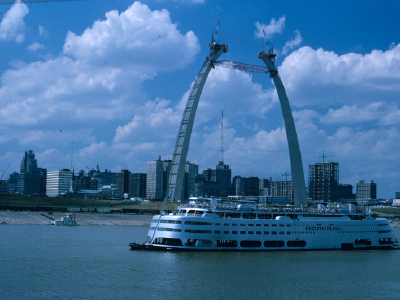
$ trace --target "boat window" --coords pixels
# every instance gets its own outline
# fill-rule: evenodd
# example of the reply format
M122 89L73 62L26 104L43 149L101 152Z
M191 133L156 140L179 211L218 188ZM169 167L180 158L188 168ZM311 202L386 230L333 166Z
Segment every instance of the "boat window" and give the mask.
M393 238L383 238L379 239L379 244L384 245L389 244L393 244L394 242Z
M229 234L229 231L225 231L222 233L226 234Z
M229 226L229 223L224 223L224 226Z
M287 234L290 235L292 233L289 231L287 231Z
M271 219L272 215L271 217L271 214L265 214L259 213L258 216L259 219Z
M248 234L254 234L254 231L249 231Z
M287 227L291 227L291 224L287 224Z
M225 213L225 217L228 218L240 218L241 214L240 213L236 213L229 212Z
M168 238L156 238L155 240L154 238L153 244L169 245L172 246L182 246L182 241L180 239Z
M305 247L306 245L306 241L301 240L298 240L294 241L287 241L287 246L290 247Z
M282 224L279 224L280 227L284 227L286 225Z
M254 213L242 213L242 218L245 219L254 219L256 218L256 214Z
M285 243L284 241L264 241L264 247L284 247Z
M195 214L195 210L190 210L189 209L188 214Z
M271 234L277 234L277 232L276 231L272 231Z
M246 226L246 224L240 224L240 226Z
M256 234L261 234L261 231L256 231Z
M245 234L247 232L243 231L240 231L240 234Z
M188 246L195 246L195 244L197 241L197 239L186 239L185 241L185 245Z
M217 213L222 219L224 216L224 212L217 212Z
M237 234L237 231L232 231L232 234Z
M160 223L164 223L177 224L181 224L182 222L181 221L173 220L161 220Z
M185 232L190 233L212 233L212 231L210 230L194 230L186 229Z
M378 231L378 233L389 233L393 231L391 230L382 230Z
M213 224L219 226L221 224L219 223L215 223Z
M212 223L208 222L201 222L189 221L185 221L184 224L189 225L212 225Z
M279 234L284 235L286 233L284 231L280 231Z
M235 223L233 223L232 226L237 226L237 224Z
M248 226L254 226L254 224L248 224Z
M356 239L355 241L355 245L357 246L362 245L371 245L371 240L369 239Z
M256 226L261 226L261 224L256 224Z
M241 247L253 247L251 248L261 247L262 243L261 241L241 241L240 244Z
M219 229L218 231L214 231L215 234L220 234L220 233Z
M269 231L264 231L264 234L269 234Z
M238 243L237 241L233 240L217 240L216 242L216 246L219 247L237 247Z
M269 224L264 224L264 226L269 226Z
M270 226L277 227L277 224L273 224Z
M378 224L378 226L387 226L389 224Z
M158 227L157 230L158 231L164 231L177 232L181 232L181 229L169 228L162 227Z

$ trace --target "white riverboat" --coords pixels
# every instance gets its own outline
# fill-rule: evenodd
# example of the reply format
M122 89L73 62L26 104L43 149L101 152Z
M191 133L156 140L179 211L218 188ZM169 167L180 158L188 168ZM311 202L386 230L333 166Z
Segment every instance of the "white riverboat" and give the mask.
M65 216L60 218L62 219L61 220L57 220L53 221L53 224L59 226L77 226L77 223L73 214L69 213Z
M134 250L147 249L151 250L188 251L252 251L285 250L375 249L392 249L399 248L399 244L387 219L375 217L357 209L356 205L350 205L350 210L346 208L336 209L331 209L321 206L317 209L263 208L257 205L242 205L201 204L201 199L193 204L180 205L177 213L157 215L153 217L147 236L147 241L143 244L131 243L130 247Z

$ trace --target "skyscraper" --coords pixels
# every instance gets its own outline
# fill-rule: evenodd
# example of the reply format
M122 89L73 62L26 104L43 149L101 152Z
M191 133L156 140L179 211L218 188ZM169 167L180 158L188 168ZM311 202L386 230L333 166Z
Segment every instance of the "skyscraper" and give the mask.
M122 196L124 196L124 194L129 194L129 181L130 171L128 170L121 170L121 172L118 172L116 175L116 180L117 188L119 189L121 197Z
M360 181L356 186L356 198L357 202L367 202L378 199L377 198L377 184L372 181L374 180L360 180Z
M129 177L129 193L130 197L138 197L142 198L146 197L146 188L147 174L145 173L131 173Z
M47 170L45 169L38 168L37 164L37 160L35 159L35 155L32 150L27 150L29 151L25 151L25 155L22 159L20 167L20 174L18 174L18 178L17 189L19 194L26 195L46 195L46 178Z
M56 197L66 193L66 192L70 190L72 181L72 172L68 169L62 169L59 171L55 171L49 172L47 173L46 190L46 195L49 197Z
M162 200L163 198L163 169L164 165L162 159L161 161L161 156L157 156L157 160L147 162L147 175L146 194L146 198L154 200Z
M328 202L328 201L335 202L339 199L339 163L329 162L325 162L323 163L317 163L313 165L309 165L308 178L309 193L309 197L315 200L323 201Z

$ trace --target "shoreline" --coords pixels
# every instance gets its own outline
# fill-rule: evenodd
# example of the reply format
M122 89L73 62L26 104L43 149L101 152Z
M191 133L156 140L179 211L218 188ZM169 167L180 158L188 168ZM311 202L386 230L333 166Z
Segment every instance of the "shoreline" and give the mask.
M75 216L78 226L150 226L154 214L135 214L105 213L93 213L75 212ZM59 212L55 212L51 214L47 212L17 211L0 211L0 225L53 225L53 220L59 220L67 213ZM395 228L400 227L400 219L394 219L393 223L389 223L391 227Z
M98 213L85 213L77 212L75 215L78 226L150 226L153 215L120 214ZM27 211L23 212L7 211L0 211L0 225L52 225L53 220L59 220L67 213L56 212L52 214L45 212L35 212Z

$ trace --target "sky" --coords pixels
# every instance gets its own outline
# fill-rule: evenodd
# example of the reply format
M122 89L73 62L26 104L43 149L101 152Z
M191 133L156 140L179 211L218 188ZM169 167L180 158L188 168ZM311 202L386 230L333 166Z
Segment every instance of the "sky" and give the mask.
M361 180L372 180L377 183L378 198L392 199L400 189L400 107L400 35L398 23L399 1L299 1L163 0L135 1L129 0L53 1L38 0L14 1L0 0L0 168L5 179L10 172L18 172L25 150L32 149L36 155L38 166L51 171L72 167L77 170L100 166L100 170L146 172L147 163L158 157L171 160L182 115L191 86L209 52L211 36L222 13L218 41L228 44L230 50L219 59L263 66L257 54L266 49L263 28L277 55L276 65L286 89L295 121L307 183L308 165L326 160L340 163L339 183L355 185ZM214 167L218 163L221 146L221 112L224 111L224 161L232 167L232 175L251 176L284 180L283 174L290 171L289 155L282 114L274 85L268 74L257 74L217 67L210 72L199 103L187 160L199 165L199 169Z

